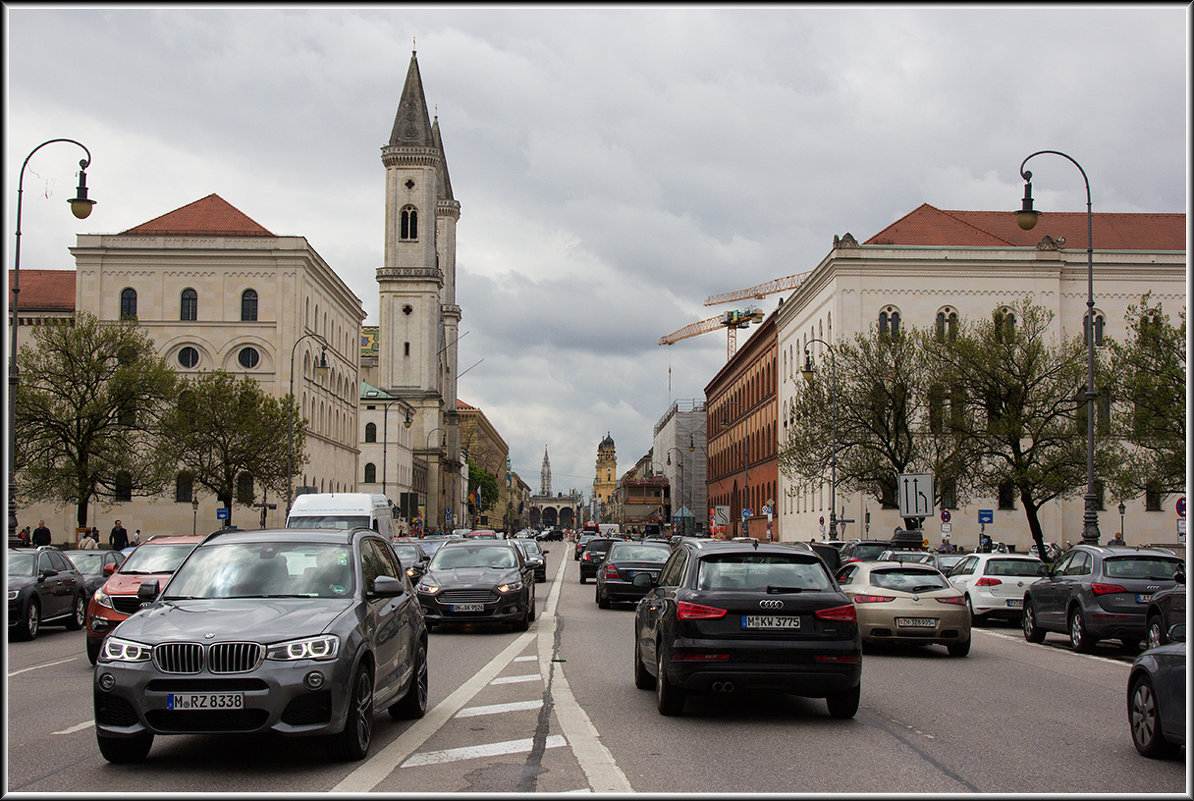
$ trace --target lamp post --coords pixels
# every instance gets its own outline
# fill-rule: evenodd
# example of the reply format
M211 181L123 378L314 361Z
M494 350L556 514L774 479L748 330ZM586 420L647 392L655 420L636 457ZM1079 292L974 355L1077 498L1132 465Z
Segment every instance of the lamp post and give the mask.
M1118 506L1118 510L1121 518L1120 535L1120 539L1125 539L1126 532L1125 529L1125 514L1126 510L1125 503L1121 500Z
M197 534L197 513L199 504L198 499L193 496L191 504L193 509L193 535Z
M91 154L88 148L75 140L67 138L55 138L41 143L30 152L24 161L19 175L14 258L11 289L12 301L12 325L10 334L9 403L8 457L9 461L8 481L9 485L9 537L15 536L17 528L15 488L15 404L16 392L19 382L19 372L17 363L19 320L19 284L21 228L23 197L23 179L26 167L33 155L44 146L59 142L67 142L79 146L86 154L86 158L79 161L80 171L76 197L69 200L72 212L77 219L86 219L96 202L87 198L86 176L85 171L91 162Z
M319 362L315 369L317 377L325 377L329 369L326 360L326 351L328 343L321 335L312 332L300 336L292 346L290 361L289 396L290 412L288 416L288 445L287 468L287 492L286 515L288 519L292 503L293 495L293 439L294 417L294 366L295 352L298 344L307 338L314 338L319 340L322 344Z
M1022 209L1016 212L1017 223L1024 230L1031 230L1037 222L1041 213L1034 209L1031 188L1032 173L1023 169L1030 159L1040 154L1052 154L1061 156L1075 165L1082 175L1086 187L1087 207L1087 258L1088 264L1086 329L1087 335L1088 357L1087 383L1085 392L1087 435L1087 491L1084 497L1083 543L1091 545L1097 544L1100 538L1096 502L1094 462L1095 440L1095 400L1097 396L1094 371L1095 357L1093 280L1093 219L1090 186L1085 172L1079 163L1067 154L1053 150L1042 150L1029 155L1021 164L1020 173L1025 182Z
M432 435L438 431L441 433L441 448L446 447L446 432L442 427L437 427L428 432L425 443L426 447L426 452L430 453L431 449L430 440ZM437 521L441 511L437 502L434 511L431 508L431 499L429 491L428 496L428 511L427 516L428 522ZM442 495L443 490L438 479L436 485L438 494ZM442 476L442 470L439 466L437 460L436 472L438 476ZM429 462L428 468L430 473L431 466ZM446 521L443 521L445 529L446 529Z
M837 419L836 406L837 385L835 352L830 344L818 338L808 340L809 343L819 343L825 346L830 353L831 384L830 388L831 402L831 495L829 529L829 534L831 542L837 540L836 493L836 475L837 453L836 425ZM811 381L815 373L810 351L806 344L805 351L806 361L801 373L807 383Z

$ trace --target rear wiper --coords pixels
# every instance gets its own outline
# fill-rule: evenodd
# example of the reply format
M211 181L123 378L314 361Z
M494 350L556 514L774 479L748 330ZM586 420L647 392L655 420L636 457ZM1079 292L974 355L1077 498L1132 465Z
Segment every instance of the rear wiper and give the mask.
M915 593L918 592L923 592L938 589L944 589L946 588L939 585L915 585L911 591Z
M796 593L804 591L809 588L797 587L793 586L791 587L770 585L766 587L767 594L788 593Z

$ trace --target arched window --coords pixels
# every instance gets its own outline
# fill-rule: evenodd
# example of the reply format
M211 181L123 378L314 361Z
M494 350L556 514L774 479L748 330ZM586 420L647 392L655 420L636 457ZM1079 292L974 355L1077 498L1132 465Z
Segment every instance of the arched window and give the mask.
M364 482L368 484L376 483L376 466L372 463L366 463L364 470Z
M183 471L178 473L176 477L176 482L175 501L181 503L190 503L193 498L193 477L191 473Z
M889 306L880 311L879 318L879 334L895 337L899 336L900 318L900 314L898 310L891 306Z
M181 293L180 316L180 320L185 321L193 321L197 320L197 293L195 290L188 288Z
M120 319L133 319L137 317L137 294L135 290L131 288L126 288L121 292L120 301Z
M958 317L956 311L946 307L937 313L936 324L936 338L938 343L943 343L947 340L952 341L956 340Z
M241 303L241 321L258 321L258 296L255 290L249 289L242 292Z
M132 482L131 475L127 472L117 472L115 477L114 500L118 502L128 502L132 500Z
M993 319L997 339L1001 341L1010 341L1014 334L1016 321L1014 310L1004 307L995 312Z
M400 240L418 240L418 232L417 209L411 205L407 205L402 208L400 212Z

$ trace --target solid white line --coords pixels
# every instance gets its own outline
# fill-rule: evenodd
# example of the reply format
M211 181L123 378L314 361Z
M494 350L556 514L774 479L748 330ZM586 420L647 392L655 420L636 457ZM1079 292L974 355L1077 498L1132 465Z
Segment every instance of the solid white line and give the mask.
M9 678L26 672L62 664L73 661L78 657L72 657L25 668L10 672L8 675Z
M494 679L489 683L493 685L519 683L541 680L541 675L537 673L531 674L514 676L500 677Z
M543 704L542 698L538 700L526 701L471 707L467 707L459 711L455 717L460 718L472 717L493 714L498 714L506 712L527 710L541 708Z
M76 725L66 729L52 732L54 735L70 734L90 728L94 725L94 721L88 721Z
M431 764L439 764L482 757L490 757L529 752L533 748L534 738L455 748L415 754L399 766L402 768ZM545 742L545 748L563 747L568 744L561 735L550 735Z
M514 662L537 661L538 657L534 655L524 656L517 657L512 661Z
M979 629L972 628L972 633L977 632L991 636L1016 642L1020 642L1031 647L1041 648L1051 652L1056 652L1056 649L1041 643L1029 643L1021 636L1010 635L1002 632ZM1116 665L1127 666L1127 664L1120 660L1095 654L1088 654L1073 652L1071 648L1070 654L1093 660ZM1065 650L1060 653L1066 653Z

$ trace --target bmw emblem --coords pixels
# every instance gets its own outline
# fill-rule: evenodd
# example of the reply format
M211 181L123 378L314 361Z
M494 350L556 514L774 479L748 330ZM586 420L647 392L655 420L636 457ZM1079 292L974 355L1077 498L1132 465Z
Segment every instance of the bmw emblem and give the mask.
M208 632L203 635L205 639L209 640L214 638L215 634L212 632Z

